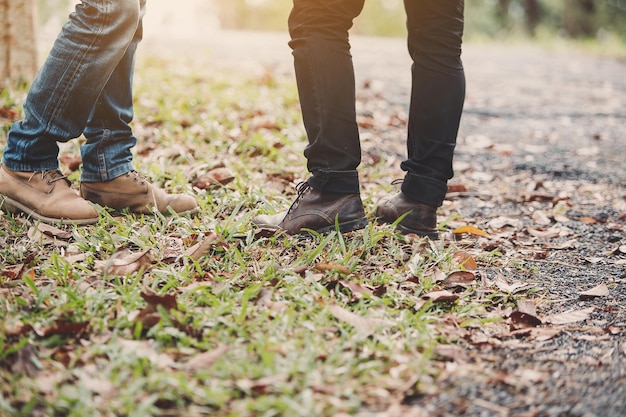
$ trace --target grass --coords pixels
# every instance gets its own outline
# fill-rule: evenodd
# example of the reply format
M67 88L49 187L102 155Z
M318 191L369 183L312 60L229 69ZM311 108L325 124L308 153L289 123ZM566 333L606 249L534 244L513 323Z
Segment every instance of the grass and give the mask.
M204 70L197 65L147 57L138 65L136 98L137 168L170 192L194 192L202 209L198 217L112 215L103 211L99 224L86 227L58 226L68 237L29 237L40 225L22 217L2 214L0 232L0 416L131 416L303 416L368 415L429 392L445 365L436 347L461 342L458 326L486 326L494 319L487 314L493 308L515 302L509 294L479 293L474 286L456 289L456 302L427 301L423 295L444 287L433 275L463 269L453 256L463 248L454 242L433 242L396 234L391 226L374 225L343 236L335 233L303 239L280 235L256 239L249 220L256 212L284 209L294 196L293 182L307 177L302 152L304 141L294 81L268 71L256 74ZM199 171L224 165L237 175L228 186L192 190L190 184ZM115 260L145 251L150 262L121 274ZM17 110L25 91L4 93L1 106ZM485 268L498 267L498 254L476 252ZM62 148L62 155L78 155L78 140ZM204 240L211 242L200 254L191 255L190 249ZM363 168L364 179L380 171L375 166ZM5 133L9 122L5 120L0 128Z

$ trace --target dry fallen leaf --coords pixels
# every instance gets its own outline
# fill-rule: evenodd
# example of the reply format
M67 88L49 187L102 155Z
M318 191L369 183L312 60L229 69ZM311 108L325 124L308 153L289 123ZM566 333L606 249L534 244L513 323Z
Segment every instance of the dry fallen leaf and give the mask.
M207 351L200 354L196 355L186 362L183 366L183 368L189 371L197 371L209 369L213 364L229 350L229 347L226 345L221 345L211 351Z
M351 272L348 267L345 266L340 264L334 263L318 263L312 268L315 270L322 272L334 271L342 273L348 276Z
M117 339L121 346L121 352L125 355L134 355L140 358L146 358L156 366L161 369L168 368L175 364L170 356L166 354L157 352L150 341L137 341L118 338Z
M540 326L542 323L540 319L533 315L519 311L515 311L510 315L511 323L511 330L515 330L523 328L534 327Z
M609 290L606 284L603 283L593 288L586 291L580 293L580 298L583 299L588 299L598 297L604 297L609 295Z
M445 288L449 289L453 288L462 287L466 287L472 285L476 283L476 278L474 273L467 271L456 271L449 274L444 281Z
M459 299L458 295L446 290L439 290L437 291L432 291L423 295L422 298L429 300L435 303L442 302L453 302Z
M549 323L555 325L569 324L577 322L586 320L589 316L594 310L594 306L589 308L580 310L573 310L562 313L556 314L551 315L544 317L544 323Z
M194 186L201 189L205 189L212 186L219 185L226 185L234 180L235 176L231 170L225 167L220 167L211 170L198 176L193 183Z
M147 288L140 294L142 298L145 301L156 310L156 307L160 305L167 310L178 310L177 300L175 295L169 294L162 295L158 295L151 290Z
M464 251L457 251L453 256L453 260L461 267L467 270L475 270L479 267L476 262L471 255Z
M502 274L498 274L495 279L495 285L501 290L513 294L517 293L530 288L529 284L521 282L517 282L512 284L510 284Z
M341 280L337 283L349 289L352 293L355 300L361 299L365 295L370 296L374 295L372 290L361 285L357 283L345 280Z
M380 327L389 325L391 323L378 319L368 318L357 315L335 304L329 305L329 310L334 317L353 326L357 331L365 336L368 336L372 334Z
M435 348L434 353L439 356L447 360L459 363L469 363L471 360L469 356L463 348L459 346L455 345L450 345L438 344Z
M467 226L462 226L457 228L453 230L454 235L461 234L469 234L483 236L490 236L487 232L470 225L465 225Z
M104 377L103 373L99 370L95 364L88 364L85 366L74 370L73 374L79 379L81 386L86 388L92 392L97 394L102 397L107 398L111 398L117 394L117 388L110 380Z
M226 247L228 246L222 236L215 234L217 233L209 232L204 238L204 239L193 246L186 251L185 255L196 261L202 257L210 253L213 248L218 247Z
M112 275L118 275L123 276L137 272L152 264L151 249L146 250L135 253L125 250L115 253L108 261L97 261L95 264L107 274Z
M17 357L15 361L11 367L11 371L15 374L20 375L25 375L30 377L34 377L38 374L39 370L36 364L40 362L34 349L31 345L26 345L17 351Z

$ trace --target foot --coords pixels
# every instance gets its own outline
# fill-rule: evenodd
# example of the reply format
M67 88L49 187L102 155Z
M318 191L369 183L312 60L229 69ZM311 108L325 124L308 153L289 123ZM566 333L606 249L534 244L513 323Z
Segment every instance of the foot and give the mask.
M152 184L144 177L135 171L131 171L110 181L100 182L81 182L80 189L81 196L87 200L119 211L126 209L130 212L140 214L152 214L156 211L166 215L170 209L179 214L194 214L198 209L196 200L192 196L180 194L169 194Z
M314 189L305 181L297 186L298 196L287 212L282 212L275 215L261 215L252 219L253 223L260 227L285 231L290 235L307 234L307 229L322 233L326 233L336 230L336 217L338 222L339 231L343 233L364 228L368 221L366 217L361 199L358 194L346 194L326 193Z
M32 172L17 172L2 166L0 170L0 208L13 212L22 212L32 218L46 223L55 224L62 222L77 224L93 224L98 221L99 215L96 209L88 202L79 196L77 192L70 187L71 183L58 169Z
M410 200L402 193L400 192L395 195L381 198L377 204L376 215L381 222L386 223L395 223L402 215L408 214L398 223L397 228L404 234L414 234L424 237L428 237L435 240L438 239L437 224L436 207Z

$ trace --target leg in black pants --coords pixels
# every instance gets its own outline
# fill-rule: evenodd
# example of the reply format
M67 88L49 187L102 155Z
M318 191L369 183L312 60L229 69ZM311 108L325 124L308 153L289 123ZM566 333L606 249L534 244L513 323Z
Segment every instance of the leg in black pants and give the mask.
M355 79L348 34L354 18L362 11L364 0L295 0L289 19L289 24L296 76L304 123L309 143L304 153L311 176L299 190L299 196L288 211L272 216L259 216L253 220L257 224L281 229L293 234L299 234L303 228L324 231L334 230L336 220L342 231L353 230L366 224L360 196L357 168L360 163L360 144L355 108ZM400 231L436 238L436 209L443 201L447 188L447 182L452 176L452 160L465 92L465 80L460 56L463 27L463 0L405 0L407 19L409 51L414 62L407 142L408 158L400 166L407 172L400 193L379 201L376 214L382 221L393 222L408 212L399 225Z

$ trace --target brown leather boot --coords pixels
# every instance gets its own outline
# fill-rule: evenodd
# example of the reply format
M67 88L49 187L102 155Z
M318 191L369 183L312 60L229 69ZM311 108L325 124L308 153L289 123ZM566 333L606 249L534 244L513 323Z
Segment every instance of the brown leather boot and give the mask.
M54 224L62 222L77 224L93 224L98 221L99 215L96 209L84 199L80 197L76 191L70 188L71 183L58 169L33 172L16 172L3 166L0 170L0 208L13 212L23 212L28 216L43 222Z
M414 234L424 237L428 237L435 240L438 239L437 224L436 207L410 200L401 191L395 195L381 198L377 203L376 214L380 222L387 223L394 223L404 214L409 213L398 223L397 228L404 234Z
M252 219L253 223L260 227L285 231L286 233L294 235L308 233L306 228L320 233L328 233L335 230L335 221L337 217L339 232L343 233L364 228L368 223L360 196L356 194L344 194L326 193L313 189L306 181L297 185L298 197L288 210L274 215L261 215Z
M102 182L81 182L80 189L81 196L87 200L120 211L125 209L132 213L145 214L153 214L155 210L166 215L170 209L179 214L195 214L198 209L196 200L192 196L180 194L169 194L152 184L144 177L135 171L131 171L110 181Z

